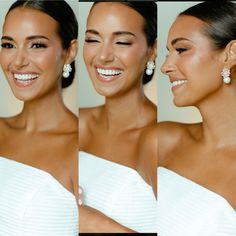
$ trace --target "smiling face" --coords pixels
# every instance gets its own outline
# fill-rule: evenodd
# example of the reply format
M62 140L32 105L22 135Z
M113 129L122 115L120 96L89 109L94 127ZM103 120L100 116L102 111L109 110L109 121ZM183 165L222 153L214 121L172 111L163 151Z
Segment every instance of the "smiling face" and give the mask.
M178 17L171 27L168 37L167 46L169 53L162 67L162 72L168 75L171 83L172 83L172 90L174 97L174 103L178 106L183 106L196 105L209 96L218 92L222 86L222 82L221 71L223 67L223 51L214 49L214 45L211 39L208 38L203 32L204 22L194 17L183 15Z
M120 3L104 2L102 3L98 3L92 8L87 21L87 27L84 46L84 59L92 82L97 92L102 95L109 97L123 94L132 89L136 89L140 92L140 87L142 83L141 79L147 63L152 51L147 45L147 41L143 31L144 19L141 15L131 8Z
M32 100L47 94L53 91L59 92L59 79L62 73L62 69L66 59L66 53L62 46L62 44L57 32L58 24L55 20L43 12L29 8L14 8L7 16L3 27L2 44L2 48L0 54L0 60L2 68L7 78L14 95L19 99L25 101Z

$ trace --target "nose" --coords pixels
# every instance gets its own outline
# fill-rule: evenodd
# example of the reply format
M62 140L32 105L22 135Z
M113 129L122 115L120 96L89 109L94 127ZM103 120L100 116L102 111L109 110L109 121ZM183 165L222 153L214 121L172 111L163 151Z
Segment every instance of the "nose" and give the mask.
M105 63L110 62L114 60L114 51L112 45L108 44L109 43L104 43L103 46L102 44L98 53L98 58L100 62L104 64Z
M161 67L161 71L162 73L167 75L175 70L175 65L173 61L170 57L171 56L167 56L164 62Z
M28 65L29 63L29 59L26 51L24 50L26 49L17 49L17 50L14 55L13 58L12 62L14 66L18 69L19 69Z

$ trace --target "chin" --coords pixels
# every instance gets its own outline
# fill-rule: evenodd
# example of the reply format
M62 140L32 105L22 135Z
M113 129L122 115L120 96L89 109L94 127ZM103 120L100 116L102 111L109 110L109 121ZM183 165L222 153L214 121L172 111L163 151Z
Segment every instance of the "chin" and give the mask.
M192 104L188 101L181 99L176 99L174 98L173 102L176 107L182 107L193 106L193 104Z

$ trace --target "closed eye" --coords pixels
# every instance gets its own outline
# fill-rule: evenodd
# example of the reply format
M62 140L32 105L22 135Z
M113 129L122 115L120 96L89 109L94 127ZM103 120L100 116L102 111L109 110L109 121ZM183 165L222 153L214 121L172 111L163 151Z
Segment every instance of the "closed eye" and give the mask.
M133 43L127 42L116 42L116 44L120 45L124 45L128 46L132 44Z
M188 50L185 48L176 48L175 50L180 54Z
M98 43L100 41L93 39L85 39L85 42L88 43Z

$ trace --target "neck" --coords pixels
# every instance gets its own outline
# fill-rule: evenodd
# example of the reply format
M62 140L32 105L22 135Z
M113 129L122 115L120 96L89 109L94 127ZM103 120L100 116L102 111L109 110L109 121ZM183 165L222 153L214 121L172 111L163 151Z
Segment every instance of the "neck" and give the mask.
M217 94L206 101L202 103L198 106L203 119L203 134L206 140L212 140L214 147L221 147L233 145L236 145L235 134L236 136L236 88L232 86L233 87L226 87L225 89L221 90L220 94Z
M121 96L110 98L106 98L105 105L103 106L102 117L104 119L108 129L112 129L114 127L117 131L117 128L121 130L133 129L142 127L150 124L157 120L157 109L155 105L146 98L142 89L135 89Z
M25 102L23 108L22 112L18 115L17 120L17 124L20 128L24 128L27 132L47 131L60 130L60 125L62 125L68 115L71 115L69 111L64 104L61 96L61 92L58 89L54 91L37 99Z

